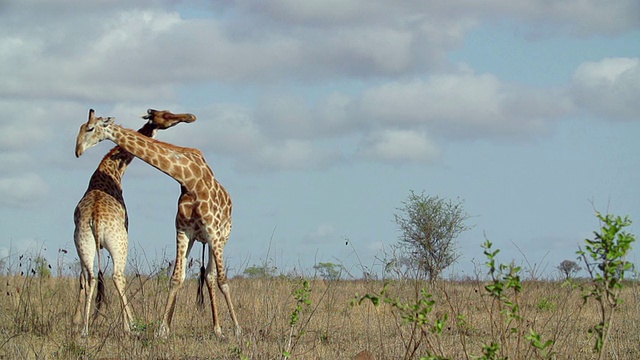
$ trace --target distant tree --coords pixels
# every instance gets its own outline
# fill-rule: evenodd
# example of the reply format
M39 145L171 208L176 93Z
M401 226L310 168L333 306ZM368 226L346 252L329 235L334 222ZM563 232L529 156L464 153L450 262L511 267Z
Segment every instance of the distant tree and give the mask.
M34 261L34 270L38 277L43 278L47 278L51 277L51 267L48 263L45 258L41 256L37 256L35 260Z
M563 260L557 267L558 270L564 275L565 279L565 280L569 280L571 278L578 272L583 269L575 262L570 260Z
M247 268L242 273L249 278L259 278L270 277L275 276L276 268L272 266L264 265L260 266L254 265Z
M0 258L0 274L6 274L8 277L9 273L9 268L7 265L7 261L8 257L3 257L5 258Z
M628 261L623 261L617 268L616 273L619 278L625 278L625 274L628 273L634 274L635 272L635 265L632 263Z
M395 221L401 233L399 242L406 247L413 265L418 271L418 276L423 276L431 280L435 280L440 276L441 272L456 261L460 255L456 252L455 240L459 234L469 229L464 222L470 217L463 208L463 202L443 199L437 196L428 196L423 193L418 195L413 190L403 203L403 207L399 208L400 213L395 214Z
M340 265L329 262L321 262L313 266L314 270L318 271L323 278L327 280L339 280L342 272L342 266Z
M407 251L406 247L399 244L392 244L389 251L384 251L384 258L381 260L384 265L384 275L385 277L389 276L397 280L401 280L409 277L411 272L416 270L412 263L414 263Z

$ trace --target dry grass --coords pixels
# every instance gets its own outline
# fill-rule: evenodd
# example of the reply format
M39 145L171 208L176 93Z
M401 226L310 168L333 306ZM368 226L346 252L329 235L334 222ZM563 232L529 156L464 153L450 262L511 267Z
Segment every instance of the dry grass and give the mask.
M595 357L591 351L593 344L586 329L599 321L595 306L590 303L584 305L579 291L555 282L525 282L518 300L523 321L516 325L522 334L505 335L508 330L496 305L485 293L482 284L475 282L441 282L428 288L436 303L431 316L435 319L447 314L448 320L441 335L422 338L412 335L412 326L404 323L392 307L382 304L377 307L366 301L359 305L352 305L356 295L379 293L383 285L381 281L311 281L310 305L302 305L299 322L291 329L290 318L297 304L293 294L301 288L301 280L282 278L254 279L234 279L230 282L243 332L239 342L232 335L231 323L223 299L218 297L224 332L229 337L221 341L212 335L210 310L198 311L195 305L196 281L188 280L180 293L171 336L165 340L154 338L154 329L163 311L168 281L165 276L129 278L128 294L137 322L138 331L136 336L123 335L120 330L119 303L111 282L107 280L109 306L90 326L90 337L82 338L75 335L71 320L76 303L77 280L68 278L41 278L30 276L1 277L0 324L0 358L93 359L113 358L132 359L283 359L283 350L290 349L292 359L351 359L360 353L378 359L418 358L435 348L450 359L464 359L482 355L482 345L503 338L503 350L513 359L535 358L536 354L523 337L532 327L546 339L554 339L553 350L556 359L586 359ZM640 359L640 309L638 283L627 283L622 295L624 302L618 309L611 340L611 358L626 359ZM409 281L388 284L388 295L410 304L415 303L421 287L427 285ZM411 338L420 340L414 355L408 355L407 349L412 350ZM458 324L459 317L466 320Z

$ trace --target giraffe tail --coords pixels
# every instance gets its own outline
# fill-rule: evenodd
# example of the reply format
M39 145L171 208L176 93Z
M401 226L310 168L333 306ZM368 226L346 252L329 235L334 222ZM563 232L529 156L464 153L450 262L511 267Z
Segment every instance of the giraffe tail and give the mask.
M95 218L96 214L94 211L94 218L90 222L90 227L92 231L93 235L96 240L97 259L98 265L98 273L97 290L95 302L95 306L94 319L99 315L99 311L102 305L105 300L105 289L104 278L103 273L101 269L101 260L100 251L101 247L99 237L100 232L97 226L98 220Z
M105 287L103 274L102 270L99 270L98 274L97 291L95 303L96 303L96 308L94 316L97 317L99 313L99 311L104 301L105 297Z
M197 299L196 297L197 306L199 310L203 310L204 308L204 298L203 291L205 280L205 273L206 271L204 265L204 256L206 245L203 244L203 249L202 260L199 275L198 287L197 292Z
M203 291L205 279L205 267L201 265L198 284L197 297L196 302L197 300L197 306L199 310L203 310L204 308L204 298Z

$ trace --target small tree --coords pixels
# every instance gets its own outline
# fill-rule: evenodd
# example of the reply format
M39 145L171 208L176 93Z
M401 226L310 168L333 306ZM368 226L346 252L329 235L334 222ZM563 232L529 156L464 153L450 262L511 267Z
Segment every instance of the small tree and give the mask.
M420 276L424 276L432 280L437 279L443 270L455 262L459 256L456 250L455 241L460 233L469 229L464 223L470 216L463 210L463 203L459 201L455 202L443 199L437 196L428 196L423 193L418 195L412 190L407 200L403 202L403 207L398 209L400 213L395 215L395 221L401 233L400 241L407 249L413 264L418 271Z
M45 258L39 255L40 256L37 256L34 262L34 270L38 277L43 278L50 278L51 276L51 267L50 265Z
M625 272L631 269L632 264L625 259L631 249L631 244L636 240L634 235L623 230L633 223L628 216L623 218L609 214L603 215L598 212L596 214L601 223L600 232L594 232L594 239L585 239L585 250L579 249L577 254L581 256L591 280L590 289L583 289L585 303L589 298L593 298L597 304L600 316L600 322L589 329L590 333L595 335L596 341L593 350L598 353L600 360L606 356L606 345L613 322L615 310L622 302L619 294L622 289Z
M264 278L271 277L275 276L276 272L276 268L271 266L265 265L259 266L253 265L247 268L242 273L249 278Z
M323 278L327 280L339 280L342 270L342 266L329 262L321 262L313 266L314 270L318 271Z
M407 254L407 248L399 244L393 244L390 248L390 252L384 252L384 259L380 259L384 265L384 277L390 276L398 280L408 278L411 271L414 270L413 261L409 254Z
M566 281L572 278L578 271L582 270L582 269L576 262L569 260L563 260L557 268L564 276Z

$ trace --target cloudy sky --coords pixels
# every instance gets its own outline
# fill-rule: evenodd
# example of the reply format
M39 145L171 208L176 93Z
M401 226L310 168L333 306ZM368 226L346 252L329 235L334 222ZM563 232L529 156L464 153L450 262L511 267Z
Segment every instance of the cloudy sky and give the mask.
M201 148L219 180L234 199L234 228L225 252L232 274L267 260L282 271L308 269L318 262L342 263L358 277L363 268L375 273L399 235L392 217L412 190L464 202L473 229L459 236L460 261L450 272L472 276L475 265L484 263L480 245L487 237L502 251L500 260L517 262L549 274L563 259L575 259L575 250L599 226L593 209L640 218L640 4L635 0L604 2L598 0L549 2L540 0L438 1L283 0L261 1L78 1L0 1L0 212L0 256L40 250L54 263L60 249L70 250L65 260L76 260L73 242L73 211L99 161L114 144L104 141L77 160L73 154L75 138L91 107L101 116L112 116L125 127L137 129L144 123L139 117L148 107L196 114L199 120L160 133L157 138L179 145ZM130 258L146 264L174 257L174 220L179 187L176 182L137 159L127 171L123 186L130 217Z

